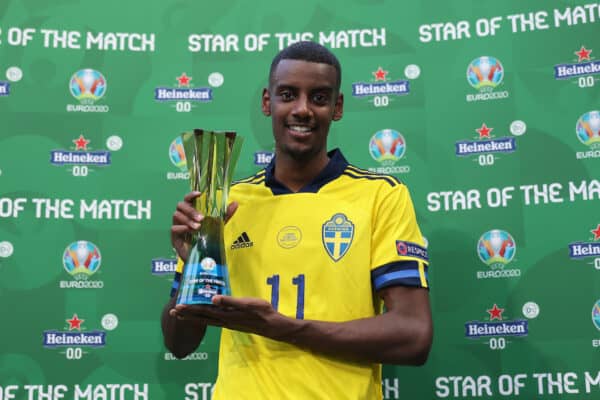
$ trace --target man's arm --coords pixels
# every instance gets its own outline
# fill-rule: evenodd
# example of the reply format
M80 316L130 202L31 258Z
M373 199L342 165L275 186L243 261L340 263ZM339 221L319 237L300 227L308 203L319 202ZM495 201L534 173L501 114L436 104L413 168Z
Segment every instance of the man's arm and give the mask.
M168 350L178 358L183 358L194 351L198 347L204 336L206 329L206 324L196 320L187 320L179 319L172 310L176 307L175 306L177 296L175 294L169 301L163 309L161 317L161 324L163 335L164 343Z
M218 307L204 308L177 305L176 313L186 320L205 322L209 324L260 335L276 340L293 344L312 351L357 361L410 365L422 365L427 359L431 345L433 332L428 293L427 289L398 286L381 289L378 294L384 301L387 311L383 314L373 317L343 322L331 322L308 320L300 320L284 316L273 309L270 303L261 299L251 298L235 298L227 296L215 296L213 303Z
M421 365L426 362L432 342L433 330L428 293L427 289L399 286L382 289L379 294L385 302L387 312L374 317L338 323L315 321L299 321L283 340L312 350L339 356L380 363L404 365Z

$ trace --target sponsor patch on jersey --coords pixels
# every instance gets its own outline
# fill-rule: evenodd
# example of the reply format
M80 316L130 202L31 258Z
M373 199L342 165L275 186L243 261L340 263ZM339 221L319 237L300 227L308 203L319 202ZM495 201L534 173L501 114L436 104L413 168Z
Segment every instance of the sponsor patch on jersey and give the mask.
M428 262L428 254L427 249L415 243L404 241L396 240L396 247L398 255L402 256L418 258Z
M295 226L286 226L279 231L277 235L277 241L279 246L285 249L290 249L294 248L301 242L302 238L302 233L299 227Z
M253 246L253 241L251 240L246 232L243 232L233 243L230 247L233 250L244 248L254 247Z

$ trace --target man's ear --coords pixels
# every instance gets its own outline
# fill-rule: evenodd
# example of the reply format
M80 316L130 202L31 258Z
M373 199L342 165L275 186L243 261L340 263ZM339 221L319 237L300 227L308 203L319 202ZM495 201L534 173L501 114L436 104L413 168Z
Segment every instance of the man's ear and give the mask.
M271 115L270 106L270 95L267 88L263 88L262 99L262 103L261 105L262 111L265 116L269 116Z
M332 119L334 121L338 121L342 118L343 114L343 94L339 93L336 103L334 107L334 111Z

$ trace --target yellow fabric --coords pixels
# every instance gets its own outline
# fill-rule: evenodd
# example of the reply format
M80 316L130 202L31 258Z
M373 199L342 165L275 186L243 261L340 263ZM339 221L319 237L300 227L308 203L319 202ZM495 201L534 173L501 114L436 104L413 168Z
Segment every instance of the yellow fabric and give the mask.
M343 321L374 316L381 311L382 306L374 296L371 281L371 269L401 260L414 260L420 263L420 275L423 282L423 259L399 256L396 247L396 239L424 245L415 217L413 207L406 187L395 180L385 180L352 167L347 167L348 174L343 174L319 189L319 193L274 194L264 184L264 174L231 187L230 200L239 202L239 209L225 227L225 240L232 292L235 297L258 297L271 302L274 289L278 292L278 311L293 318L301 308L306 320ZM355 364L305 351L293 345L274 341L259 336L222 329L218 375L213 400L262 399L291 400L326 399L336 400L381 399L381 364ZM342 214L353 226L349 249L337 261L325 250L324 224L337 214ZM304 305L297 304L303 293ZM240 240L245 232L247 240Z

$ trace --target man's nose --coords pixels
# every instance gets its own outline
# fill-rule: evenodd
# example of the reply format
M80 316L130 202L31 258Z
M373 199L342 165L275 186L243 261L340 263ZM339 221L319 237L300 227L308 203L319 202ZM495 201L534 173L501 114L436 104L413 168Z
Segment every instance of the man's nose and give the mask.
M305 95L301 95L299 96L298 96L294 104L293 113L295 116L302 117L309 117L311 112L309 101L308 97Z

